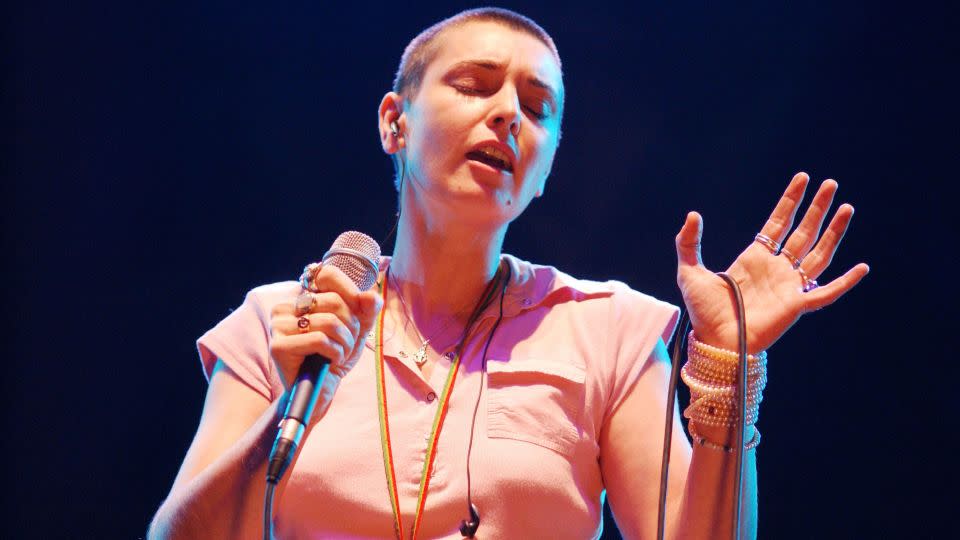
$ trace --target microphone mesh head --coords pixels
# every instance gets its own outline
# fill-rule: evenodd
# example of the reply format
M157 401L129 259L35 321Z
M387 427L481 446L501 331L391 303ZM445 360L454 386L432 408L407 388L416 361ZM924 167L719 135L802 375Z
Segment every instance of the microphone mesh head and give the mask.
M380 247L374 239L362 233L355 231L348 231L339 235L328 252L323 257L323 263L332 265L344 272L357 286L362 291L369 289L376 281L379 271Z

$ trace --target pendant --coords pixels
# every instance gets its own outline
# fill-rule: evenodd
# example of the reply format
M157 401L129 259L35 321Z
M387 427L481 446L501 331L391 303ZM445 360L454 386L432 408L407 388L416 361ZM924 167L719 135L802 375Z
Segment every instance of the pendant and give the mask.
M427 357L427 348L429 340L423 342L421 346L417 351L414 356L414 361L418 367L422 367L426 363Z

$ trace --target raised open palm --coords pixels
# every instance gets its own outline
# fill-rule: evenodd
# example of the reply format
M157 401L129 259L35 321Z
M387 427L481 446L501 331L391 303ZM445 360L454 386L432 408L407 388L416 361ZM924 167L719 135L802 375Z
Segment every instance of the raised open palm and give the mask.
M768 348L805 313L820 309L832 303L851 289L868 273L869 267L862 262L827 284L818 287L815 282L829 266L855 211L849 203L840 206L821 236L820 232L838 186L832 179L822 183L800 224L790 233L796 214L809 182L808 174L798 173L793 178L758 236L737 258L726 271L741 287L747 324L748 352L754 353ZM698 213L690 212L676 239L678 259L678 283L698 340L728 349L737 349L737 325L732 293L726 282L704 266L701 257L703 221Z

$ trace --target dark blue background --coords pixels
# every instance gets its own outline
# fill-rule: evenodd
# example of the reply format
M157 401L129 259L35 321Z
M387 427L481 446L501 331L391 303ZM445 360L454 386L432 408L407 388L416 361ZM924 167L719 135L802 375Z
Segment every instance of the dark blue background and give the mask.
M240 303L246 290L258 284L292 278L345 228L363 230L380 239L389 229L395 204L390 162L379 150L375 112L406 43L423 27L472 4L437 2L371 4L192 2L31 2L7 8L2 102L8 112L2 219L7 343L3 384L3 450L8 459L4 528L20 538L131 538L140 536L171 483L196 426L206 386L196 358L194 339ZM716 271L725 267L758 230L791 175L799 170L840 180L840 199L855 204L857 217L826 279L865 259L873 273L841 303L803 320L773 348L758 452L762 538L923 537L945 533L956 485L952 461L958 429L954 340L957 302L955 229L946 218L955 200L957 143L954 21L943 5L793 2L786 6L686 2L637 6L510 2L553 33L564 61L567 100L564 137L547 191L511 229L505 250L588 278L620 280L677 304L673 239L687 209L697 209L706 217L704 259Z

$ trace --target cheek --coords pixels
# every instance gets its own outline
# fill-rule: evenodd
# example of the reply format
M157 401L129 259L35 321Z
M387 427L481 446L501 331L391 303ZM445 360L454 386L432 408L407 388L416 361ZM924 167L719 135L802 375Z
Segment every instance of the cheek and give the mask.
M539 185L542 181L544 176L549 172L556 150L556 145L545 144L547 145L532 148L529 154L530 158L525 184L536 184L530 187L533 189L539 189Z
M457 146L457 142L464 131L462 127L457 125L453 117L452 111L436 110L431 113L431 120L421 123L422 127L416 138L416 154L425 166L455 159L456 152L450 152L450 149Z

